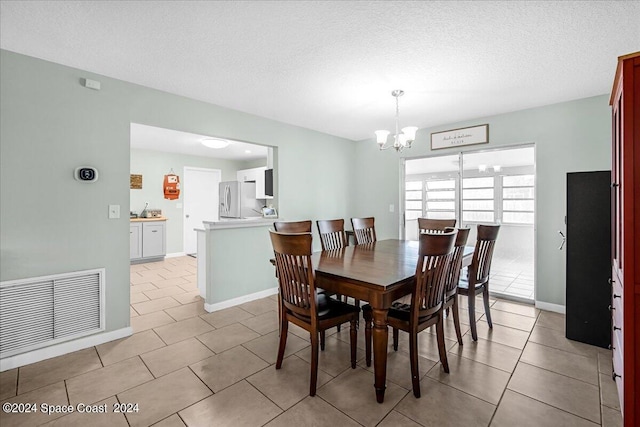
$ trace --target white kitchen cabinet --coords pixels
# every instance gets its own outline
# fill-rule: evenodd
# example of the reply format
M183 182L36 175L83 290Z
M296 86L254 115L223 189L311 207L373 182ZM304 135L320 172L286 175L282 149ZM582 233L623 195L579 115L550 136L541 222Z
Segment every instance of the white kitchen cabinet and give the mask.
M130 223L130 259L137 259L142 257L142 222Z
M274 197L266 195L265 190L265 175L266 167L259 167L255 168L240 170L237 171L237 180L242 182L253 181L256 183L256 192L255 199L271 199Z
M166 254L166 224L164 220L158 220L142 221L138 220L130 223L130 259L133 261L142 262L154 259L163 258Z

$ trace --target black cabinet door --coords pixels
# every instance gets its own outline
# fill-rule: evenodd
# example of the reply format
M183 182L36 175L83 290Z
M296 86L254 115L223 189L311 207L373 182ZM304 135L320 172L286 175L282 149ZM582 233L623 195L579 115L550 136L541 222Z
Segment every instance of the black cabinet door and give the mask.
M611 313L609 309L611 302L611 288L609 281L611 270L611 242L610 191L611 175L610 171L567 173L567 232L566 305L566 338L606 348L611 343Z

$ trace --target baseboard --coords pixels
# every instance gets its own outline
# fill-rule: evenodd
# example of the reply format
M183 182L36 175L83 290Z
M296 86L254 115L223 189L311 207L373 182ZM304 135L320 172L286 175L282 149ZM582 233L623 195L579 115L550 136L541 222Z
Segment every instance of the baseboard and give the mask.
M176 253L170 253L165 255L165 258L182 257L188 255L184 252L178 252Z
M259 299L267 297L278 293L278 287L274 287L266 290L243 296L224 301L218 303L210 304L205 303L204 307L207 312L211 312L218 311L223 309L228 308L248 302Z
M93 335L67 342L54 345L44 348L13 356L2 359L0 359L0 372L59 356L76 351L88 348L111 341L132 335L133 331L131 327L125 327L125 328Z
M539 301L535 301L535 307L539 309L558 313L562 314L566 314L566 306L564 305L555 304Z
M510 294L496 293L490 291L490 297L499 299L504 300L511 301L523 304L533 305L534 301L528 298L521 297L514 295Z

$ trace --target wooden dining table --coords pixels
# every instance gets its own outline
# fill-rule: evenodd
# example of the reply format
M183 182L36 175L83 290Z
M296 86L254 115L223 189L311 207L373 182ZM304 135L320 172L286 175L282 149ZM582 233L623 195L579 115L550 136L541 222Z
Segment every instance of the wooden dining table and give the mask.
M316 276L316 286L329 292L349 296L357 300L366 301L371 305L373 314L373 326L372 330L375 380L374 384L377 402L383 403L386 386L386 373L388 338L387 315L393 301L411 293L414 283L418 254L418 241L409 241L390 239L367 244L346 247L339 250L316 252L311 256ZM474 247L465 247L463 266L470 265Z

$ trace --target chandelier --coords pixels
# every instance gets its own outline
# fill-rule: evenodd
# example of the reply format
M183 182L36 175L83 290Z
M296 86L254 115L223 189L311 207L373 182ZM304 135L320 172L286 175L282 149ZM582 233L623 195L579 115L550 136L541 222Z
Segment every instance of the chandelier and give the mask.
M404 94L404 90L395 90L391 93L396 99L396 110L395 133L392 139L394 144L386 145L390 132L386 130L379 130L375 131L376 139L380 150L385 150L389 148L393 148L398 152L402 151L405 148L410 148L412 143L415 139L415 134L419 127L412 126L406 127L399 130L399 107L398 98Z

